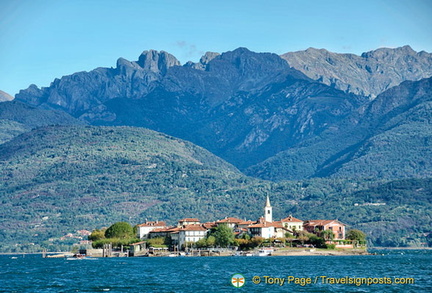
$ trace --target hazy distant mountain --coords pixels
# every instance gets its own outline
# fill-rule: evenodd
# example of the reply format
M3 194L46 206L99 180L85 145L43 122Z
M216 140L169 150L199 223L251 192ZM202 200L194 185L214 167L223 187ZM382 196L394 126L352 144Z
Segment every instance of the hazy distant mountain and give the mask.
M296 69L290 67L286 61L273 53L255 53L243 48L220 54L208 52L197 64L189 62L182 67L175 57L166 52L144 51L137 61L118 60L116 68L98 68L90 72L80 72L55 80L50 87L40 89L33 85L17 94L15 99L40 108L62 110L79 119L94 125L123 125L145 127L196 143L233 164L250 175L275 180L324 176L356 176L355 168L349 164L351 159L353 166L360 162L360 157L368 162L363 176L403 177L428 175L429 165L415 161L420 157L429 155L423 147L413 148L414 164L421 164L410 170L401 167L409 162L398 164L398 171L392 172L393 156L384 156L385 163L377 159L367 159L357 151L366 152L365 142L371 143L385 135L393 135L390 128L382 128L391 121L385 109L393 113L399 104L410 109L409 99L424 92L424 96L419 101L426 100L431 90L427 82L407 83L384 93L372 101L367 97L346 92L312 79ZM415 53L409 46L395 49L379 49L359 56L330 53L324 50L310 49L304 52L285 55L293 67L293 60L305 62L306 73L321 72L323 68L351 84L350 89L366 95L377 93L406 79L428 74L430 54L423 52ZM408 146L408 138L398 134L394 142L387 145L386 150L374 148L383 154L395 145ZM429 125L424 121L414 125L414 121L406 121L406 127L412 130L417 127L428 129ZM381 110L374 114L373 109L382 102ZM374 162L379 163L382 168L375 166Z
M5 92L0 90L0 102L9 101L10 101L14 99L12 96Z
M342 90L360 95L375 97L382 92L407 80L411 80L415 81L432 76L432 54L423 51L419 52L415 52L410 46L406 46L394 49L386 48L382 48L365 53L360 56L352 54L341 54L330 52L324 49L318 49L310 48L304 51L292 52L281 55L291 66L301 71L309 77L313 79Z
M48 110L40 109L17 101L1 102L0 105L0 144L22 133L29 131L34 128L42 126L53 125L81 125L85 123L74 118L65 112L56 110Z

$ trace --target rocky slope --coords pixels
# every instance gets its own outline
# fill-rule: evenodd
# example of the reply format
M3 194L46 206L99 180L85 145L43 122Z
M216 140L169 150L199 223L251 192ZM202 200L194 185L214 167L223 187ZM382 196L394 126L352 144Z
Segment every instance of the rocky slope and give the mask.
M432 167L429 158L431 158L432 124L431 108L432 102L432 77L415 82L407 81L381 94L366 107L362 107L321 134L319 138L314 138L304 141L298 145L246 170L247 174L267 179L278 180L289 178L326 177L355 177L394 178L427 177L432 176Z
M145 127L191 141L206 148L240 167L245 167L263 160L309 137L314 136L330 126L333 122L344 117L352 111L365 103L366 99L345 93L311 80L297 70L290 68L285 61L275 54L265 53L254 53L243 48L219 55L207 52L199 64L189 64L180 67L174 57L165 52L145 51L135 63L120 58L115 69L99 68L88 73L81 72L55 80L49 88L39 89L33 86L17 95L16 99L41 108L61 109L82 120L95 125L125 125Z
M310 48L304 51L291 52L281 55L291 66L302 72L311 78L344 91L374 98L382 92L407 80L415 81L432 76L432 54L423 51L417 52L408 46L393 49L387 48L382 48L372 51L364 53L360 56L352 54L341 54L330 52L324 49L318 49Z
M391 127L383 127L394 118L388 113L396 113L401 106L414 110L408 100L416 95L424 94L419 101L423 103L431 91L426 82L409 83L390 89L372 101L367 97L346 92L352 89L366 95L373 95L407 78L415 78L428 74L430 54L423 52L417 53L408 47L393 49L379 49L359 56L338 54L312 49L299 53L284 56L288 62L275 54L267 53L255 53L243 48L221 54L207 52L197 65L190 62L181 67L175 57L165 52L145 51L136 61L118 60L116 68L98 68L90 72L80 72L55 80L50 87L41 89L31 86L17 95L16 100L41 108L63 110L78 119L94 125L123 125L145 127L196 143L233 164L250 175L275 180L323 176L354 176L354 168L342 173L352 160L371 149L364 145L367 140L391 133ZM288 66L294 64L293 60L303 60L308 74L324 69L342 81L351 83L350 89L341 87L344 91L335 88L336 82L330 82L331 86L308 77L300 71ZM376 176L380 169L372 163L390 166L384 171L384 177L404 177L419 171L420 176L427 176L429 168L414 168L408 172L402 167L398 173L391 172L391 156L384 156L385 163L379 160L365 160L373 164L363 176ZM418 129L430 127L424 121L419 123L409 120L403 131ZM396 141L388 145L410 145L407 138L398 134ZM415 148L415 158L428 155L424 148ZM373 148L383 154L385 150Z

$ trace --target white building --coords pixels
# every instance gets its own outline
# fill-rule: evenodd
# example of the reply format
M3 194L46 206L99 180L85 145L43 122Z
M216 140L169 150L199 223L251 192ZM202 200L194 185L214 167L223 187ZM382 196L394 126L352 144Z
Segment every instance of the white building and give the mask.
M252 237L259 236L265 238L281 238L285 237L285 233L292 232L292 229L296 229L298 231L303 229L303 221L297 219L291 216L288 217L280 221L273 221L272 212L272 205L271 207L269 196L267 196L265 205L264 210L264 217L262 217L256 222L252 224L247 226L248 232Z
M255 224L249 226L248 229L249 234L253 237L258 236L265 238L271 238L275 236L275 228L273 224L272 223L263 221L264 222L259 222Z
M207 236L207 232L208 230L201 225L194 224L192 225L188 225L183 227L178 230L178 246L179 250L183 247L188 243L194 243L206 237Z
M272 211L272 205L271 207L269 196L267 196L266 200L266 204L264 208L264 218L265 222L273 222Z
M178 221L178 225L176 226L180 227L183 227L189 225L199 225L200 223L199 219L195 218L184 218L186 219L182 219Z
M282 225L292 233L293 232L298 231L302 231L303 229L304 222L302 220L295 218L290 215L286 218L281 220Z
M162 221L146 221L146 223L141 224L137 225L138 229L137 228L137 233L139 238L142 239L148 238L149 233L154 230L157 229L161 229L166 228L166 223Z

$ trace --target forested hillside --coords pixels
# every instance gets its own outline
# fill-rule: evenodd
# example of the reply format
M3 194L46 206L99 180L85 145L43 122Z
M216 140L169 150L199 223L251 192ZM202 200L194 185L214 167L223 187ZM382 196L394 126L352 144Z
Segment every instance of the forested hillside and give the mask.
M317 179L305 181L289 181L277 183L246 177L234 167L199 147L185 141L141 128L77 126L57 126L40 128L19 136L0 146L0 199L3 207L0 215L1 251L17 251L46 247L58 247L63 243L57 238L81 229L90 230L107 226L117 221L126 221L136 225L147 220L164 220L171 224L184 217L197 217L203 221L212 221L230 216L255 220L262 215L265 197L270 196L274 210L275 219L286 217L291 214L301 219L338 219L344 222L351 228L360 228L367 231L371 243L386 245L418 245L425 242L432 223L429 217L431 180L398 181L389 183L366 180ZM385 203L377 206L372 203Z

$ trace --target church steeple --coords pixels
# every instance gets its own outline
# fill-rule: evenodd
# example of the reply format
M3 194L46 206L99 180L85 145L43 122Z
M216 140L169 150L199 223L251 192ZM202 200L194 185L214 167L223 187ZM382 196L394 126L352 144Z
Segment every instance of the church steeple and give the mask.
M272 222L272 206L271 206L269 197L267 194L266 202L266 206L265 204L264 210L265 214L264 213L264 218L266 222Z

